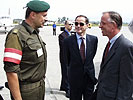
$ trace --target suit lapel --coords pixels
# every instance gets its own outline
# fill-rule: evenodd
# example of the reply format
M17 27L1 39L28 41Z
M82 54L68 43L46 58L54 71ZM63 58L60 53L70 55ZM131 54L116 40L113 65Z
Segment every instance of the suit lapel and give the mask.
M87 61L88 62L91 55L90 54L91 50L90 52L91 45L90 44L90 40L88 35L86 35L86 56L85 63Z
M107 57L106 55L106 58L104 62L102 62L101 67L101 69L104 68L104 67L108 62L115 53L116 49L115 48L111 48L110 52L109 50Z
M122 34L115 42L112 47L108 53L108 55L107 55L105 60L104 63L102 59L101 67L101 71L103 69L108 62L113 56L115 54L117 49L120 44L121 39L123 36ZM104 50L104 52L105 52L105 51ZM104 55L103 54L103 56L104 56Z
M70 35L64 30L65 33L64 36L67 37Z
M76 35L73 35L72 43L72 47L74 51L76 54L77 55L81 58L82 61L82 59L80 53L77 41L77 39Z
M76 35L74 35L74 37L72 41L72 46L75 53L79 56L81 61L82 61L81 54L80 56L80 51L78 46L77 39ZM86 37L86 56L84 64L87 60L88 63L90 56L90 48L91 48L89 36L87 34Z

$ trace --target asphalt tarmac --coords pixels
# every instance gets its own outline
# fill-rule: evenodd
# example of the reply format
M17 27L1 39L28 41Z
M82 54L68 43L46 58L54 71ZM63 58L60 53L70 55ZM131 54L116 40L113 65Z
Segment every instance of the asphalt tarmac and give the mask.
M59 50L58 35L61 33L60 28L61 27L57 27L56 33L58 33L54 37L52 32L53 30L51 26L44 26L44 28L40 29L40 34L42 37L42 38L46 44L47 54L48 61L47 66L46 76L45 81L46 85L45 100L70 100L65 96L65 92L59 90L61 81L61 69L59 59ZM98 38L98 46L96 55L94 59L96 75L97 78L98 76L99 70L101 59L102 59L103 51L108 40L108 38L103 36L102 35L101 30L97 27L92 27L91 29L87 29L87 33L93 35L97 36ZM2 31L0 31L0 86L4 86L5 82L7 81L5 71L4 73L3 65L3 61L4 47L5 39L7 34L6 34ZM121 33L126 37L133 42L133 34L129 31L128 27L122 27ZM0 89L0 93L4 99L5 100L10 100L9 90L8 89L4 87L1 91Z

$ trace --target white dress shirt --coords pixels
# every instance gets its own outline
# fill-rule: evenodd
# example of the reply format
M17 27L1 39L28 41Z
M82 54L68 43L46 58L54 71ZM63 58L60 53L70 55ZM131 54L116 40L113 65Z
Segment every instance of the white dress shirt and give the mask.
M117 39L117 37L118 39L121 34L121 32L120 32L114 36L110 41L111 44L109 50L110 50Z
M77 41L79 49L80 49L80 46L82 41L81 37L85 38L82 40L84 40L85 48L85 57L86 55L86 34L83 36L81 36L76 33Z

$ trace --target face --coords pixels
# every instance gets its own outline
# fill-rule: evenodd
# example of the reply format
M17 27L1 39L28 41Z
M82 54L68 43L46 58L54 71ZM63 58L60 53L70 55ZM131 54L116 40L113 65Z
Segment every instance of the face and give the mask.
M86 19L83 17L78 17L75 21L75 31L76 31L78 35L83 36L84 35L87 28L88 28L88 24L85 23Z
M47 12L42 12L38 13L35 13L35 16L33 21L35 28L39 28L44 26L44 23L48 20L46 16L47 16Z
M67 21L67 24L65 26L66 29L70 32L72 28L73 24L71 21Z
M99 28L101 28L101 29L103 36L111 37L110 36L113 30L112 27L113 29L113 25L109 20L110 18L108 13L107 13L103 14L103 16L101 18L101 20Z

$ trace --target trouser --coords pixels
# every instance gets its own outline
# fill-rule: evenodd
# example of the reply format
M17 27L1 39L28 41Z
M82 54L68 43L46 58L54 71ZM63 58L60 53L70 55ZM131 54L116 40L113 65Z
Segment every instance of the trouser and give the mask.
M85 74L83 81L83 83L81 87L74 87L76 86L72 87L70 83L70 100L91 100L91 98L94 88L94 84L90 78L86 75Z
M5 82L5 87L9 89L10 90L10 89L9 88L8 82ZM10 96L11 100L14 100L13 95L12 97L11 90L10 92Z
M4 100L2 96L0 94L0 100Z
M56 35L56 28L53 28L53 35Z
M67 89L68 91L70 87L69 86L68 79L68 75L67 66L64 64L66 63L61 63L61 72L62 76L60 89L63 90L67 91Z
M25 85L20 84L21 95L23 100L44 100L45 94L45 84L44 80L40 80L42 81L34 82L36 83L24 84Z

